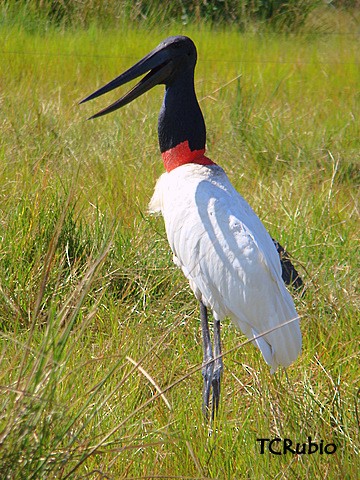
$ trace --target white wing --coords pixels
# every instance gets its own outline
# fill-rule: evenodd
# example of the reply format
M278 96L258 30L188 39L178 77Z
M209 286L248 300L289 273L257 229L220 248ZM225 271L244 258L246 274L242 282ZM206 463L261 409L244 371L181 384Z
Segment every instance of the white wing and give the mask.
M221 319L228 315L249 339L297 317L293 301L282 280L280 260L272 240L259 219L251 208L232 186L223 170L217 166L203 166L192 164L187 164L162 175L157 184L150 206L151 211L159 211L163 214L169 243L174 254L174 261L184 272L196 297L212 310ZM301 336L298 320L291 323L263 336L255 341L273 372L279 365L288 366L297 358L301 348Z

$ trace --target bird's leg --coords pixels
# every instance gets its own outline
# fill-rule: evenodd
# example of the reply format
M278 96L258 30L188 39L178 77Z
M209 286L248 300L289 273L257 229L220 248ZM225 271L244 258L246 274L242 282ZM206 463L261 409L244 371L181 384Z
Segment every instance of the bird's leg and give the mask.
M214 363L212 360L214 359L213 355L213 351L211 343L209 327L208 320L207 309L205 305L200 301L200 315L202 332L203 344L203 364L202 373L204 381L203 388L203 403L202 407L205 418L208 418L209 409L210 393L212 383L213 379Z
M223 370L223 363L221 353L221 347L220 330L221 326L219 318L214 314L214 355L215 359L214 364L214 368L212 382L213 393L212 398L212 418L214 419L216 412L217 414L219 404L220 396L221 377Z

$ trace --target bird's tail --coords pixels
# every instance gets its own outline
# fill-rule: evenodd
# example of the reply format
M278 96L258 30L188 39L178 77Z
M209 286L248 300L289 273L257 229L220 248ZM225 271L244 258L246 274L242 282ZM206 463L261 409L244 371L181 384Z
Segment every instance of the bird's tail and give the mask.
M242 321L239 317L232 316L233 321L260 350L266 362L271 368L271 373L275 372L279 366L288 367L295 361L301 352L302 338L299 323L299 318L291 297L285 286L280 286L282 294L270 311L261 313L262 317L266 314L266 318L261 318L261 322L257 322L257 326L251 325L247 322Z
M295 361L300 353L302 340L299 325L298 316L288 321L280 324L272 329L269 333L263 332L263 335L252 327L252 334L256 345L260 350L267 364L271 366L271 373L275 373L275 372L279 366L288 367Z

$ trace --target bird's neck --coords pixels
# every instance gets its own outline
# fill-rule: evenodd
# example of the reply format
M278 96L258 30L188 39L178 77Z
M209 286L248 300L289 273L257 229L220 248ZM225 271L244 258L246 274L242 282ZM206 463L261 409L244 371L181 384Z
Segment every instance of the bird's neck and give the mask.
M205 151L206 131L204 119L195 94L193 76L189 75L183 76L166 88L163 104L160 112L158 125L159 143L162 156L165 168L168 172L182 165L189 163L195 163L203 165L210 165L214 163L204 155Z
M213 161L204 155L206 149L191 150L188 140L187 140L180 143L174 147L166 151L161 154L166 171L169 172L182 165L193 163L201 165L214 165Z

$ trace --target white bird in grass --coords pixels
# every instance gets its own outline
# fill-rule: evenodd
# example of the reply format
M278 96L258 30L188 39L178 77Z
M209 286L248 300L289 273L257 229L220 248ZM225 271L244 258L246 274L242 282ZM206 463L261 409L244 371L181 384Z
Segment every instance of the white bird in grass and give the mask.
M158 181L150 205L151 212L160 212L164 219L168 241L174 255L174 263L181 268L200 304L200 314L203 339L203 412L208 415L212 387L212 418L218 409L220 394L220 386L223 364L221 356L220 323L225 317L230 317L233 322L260 350L266 362L274 373L279 366L287 367L296 360L301 350L301 335L297 313L291 296L282 280L282 268L278 252L272 239L259 219L250 206L231 184L223 169L205 156L206 133L204 120L196 96L194 86L194 73L197 57L196 48L192 40L183 35L168 38L132 67L109 83L84 99L81 103L97 97L146 73L145 77L129 92L120 99L90 118L99 117L122 107L158 84L165 84L165 95L159 118L158 128L160 149L166 171ZM214 319L214 349L211 342L207 312L208 308L212 310ZM297 276L296 270L292 269L293 277Z

